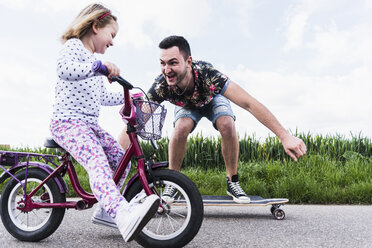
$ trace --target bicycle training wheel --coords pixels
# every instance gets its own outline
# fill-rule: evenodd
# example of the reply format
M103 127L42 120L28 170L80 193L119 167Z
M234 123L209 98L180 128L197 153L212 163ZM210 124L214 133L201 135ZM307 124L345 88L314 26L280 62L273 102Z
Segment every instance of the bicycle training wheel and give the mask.
M5 227L10 234L19 240L24 241L39 241L51 235L59 226L64 216L65 208L46 208L34 209L31 211L22 211L18 209L20 202L24 197L24 191L22 185L13 178L10 178L2 191L0 207L1 207L1 218ZM61 193L55 180L51 179L38 190L32 198L32 202L45 202L49 203L56 202L66 202L65 194ZM49 175L46 172L38 168L28 168L27 185L27 193L31 192L34 189ZM23 183L25 183L25 170L22 170L15 175L16 178Z
M158 194L161 199L161 204L158 211L145 227L135 240L144 247L182 247L189 243L194 238L198 232L202 223L203 217L203 204L201 196L195 184L187 177L179 172L172 170L158 169L160 170L153 170L152 174L155 179L154 183L148 175L146 175L151 189ZM140 180L136 180L129 188L125 197L129 201L138 193L143 189ZM162 197L166 185L170 185L176 188L176 192L174 200L166 202Z

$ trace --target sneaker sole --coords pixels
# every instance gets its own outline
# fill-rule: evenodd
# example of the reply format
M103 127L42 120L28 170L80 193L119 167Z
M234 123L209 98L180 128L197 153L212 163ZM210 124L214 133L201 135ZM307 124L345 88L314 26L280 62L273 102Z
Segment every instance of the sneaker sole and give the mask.
M152 204L146 215L141 218L139 218L132 228L132 231L123 239L127 242L129 242L136 238L137 236L151 219L157 211L160 203L160 201L158 197Z
M246 200L242 200L237 198L228 191L226 191L229 196L233 197L233 201L240 204L244 204L245 202L245 204L250 203L250 199Z
M115 222L112 222L106 221L102 219L96 218L98 217L93 217L92 220L93 223L99 225L101 225L113 228L118 229L118 228Z

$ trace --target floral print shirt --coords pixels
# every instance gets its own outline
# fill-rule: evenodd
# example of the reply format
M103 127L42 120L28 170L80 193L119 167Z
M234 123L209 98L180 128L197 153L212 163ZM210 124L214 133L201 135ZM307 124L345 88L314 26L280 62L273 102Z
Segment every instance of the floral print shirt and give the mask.
M164 101L168 101L178 106L190 109L196 108L200 108L211 102L211 101L215 95L224 93L230 81L228 77L217 70L210 63L202 61L193 61L192 66L194 78L194 89L193 93L186 94L182 94L178 88L172 87L167 84L166 80L162 74L158 76L148 92L148 96L149 100L159 103Z

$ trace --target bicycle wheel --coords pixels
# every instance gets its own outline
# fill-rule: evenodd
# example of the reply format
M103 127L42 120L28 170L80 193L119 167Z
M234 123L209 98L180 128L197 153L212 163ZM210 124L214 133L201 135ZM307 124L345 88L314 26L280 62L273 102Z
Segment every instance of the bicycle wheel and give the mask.
M24 198L24 191L22 185L13 178L11 178L5 186L1 196L1 218L5 227L10 234L19 240L24 241L39 241L51 235L59 226L64 216L65 208L48 208L34 209L31 211L22 211L18 209L20 201ZM61 193L55 180L51 179L38 190L32 198L32 202L46 202L50 203L55 202L66 202L65 194ZM27 185L27 193L31 192L34 189L49 175L46 172L38 168L28 168ZM25 182L25 170L22 170L14 176L23 183Z
M166 185L171 185L177 189L177 193L174 201L166 203L163 199L158 211L137 237L136 241L144 247L182 247L189 243L194 238L198 232L202 223L203 217L203 204L201 196L195 184L187 177L179 172L172 170L154 170L152 173L156 181L154 182L147 176L150 187L154 192L156 191L161 198ZM130 187L125 197L129 201L138 193L143 189L140 180L136 180Z

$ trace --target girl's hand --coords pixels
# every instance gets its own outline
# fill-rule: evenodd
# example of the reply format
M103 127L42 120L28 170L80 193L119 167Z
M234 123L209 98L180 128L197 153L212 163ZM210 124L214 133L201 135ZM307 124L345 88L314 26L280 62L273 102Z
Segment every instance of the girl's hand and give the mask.
M118 77L120 74L120 69L114 64L110 62L104 62L103 64L107 67L109 74L108 76L107 76L110 83L112 83L111 78L111 77L115 76L113 77Z

